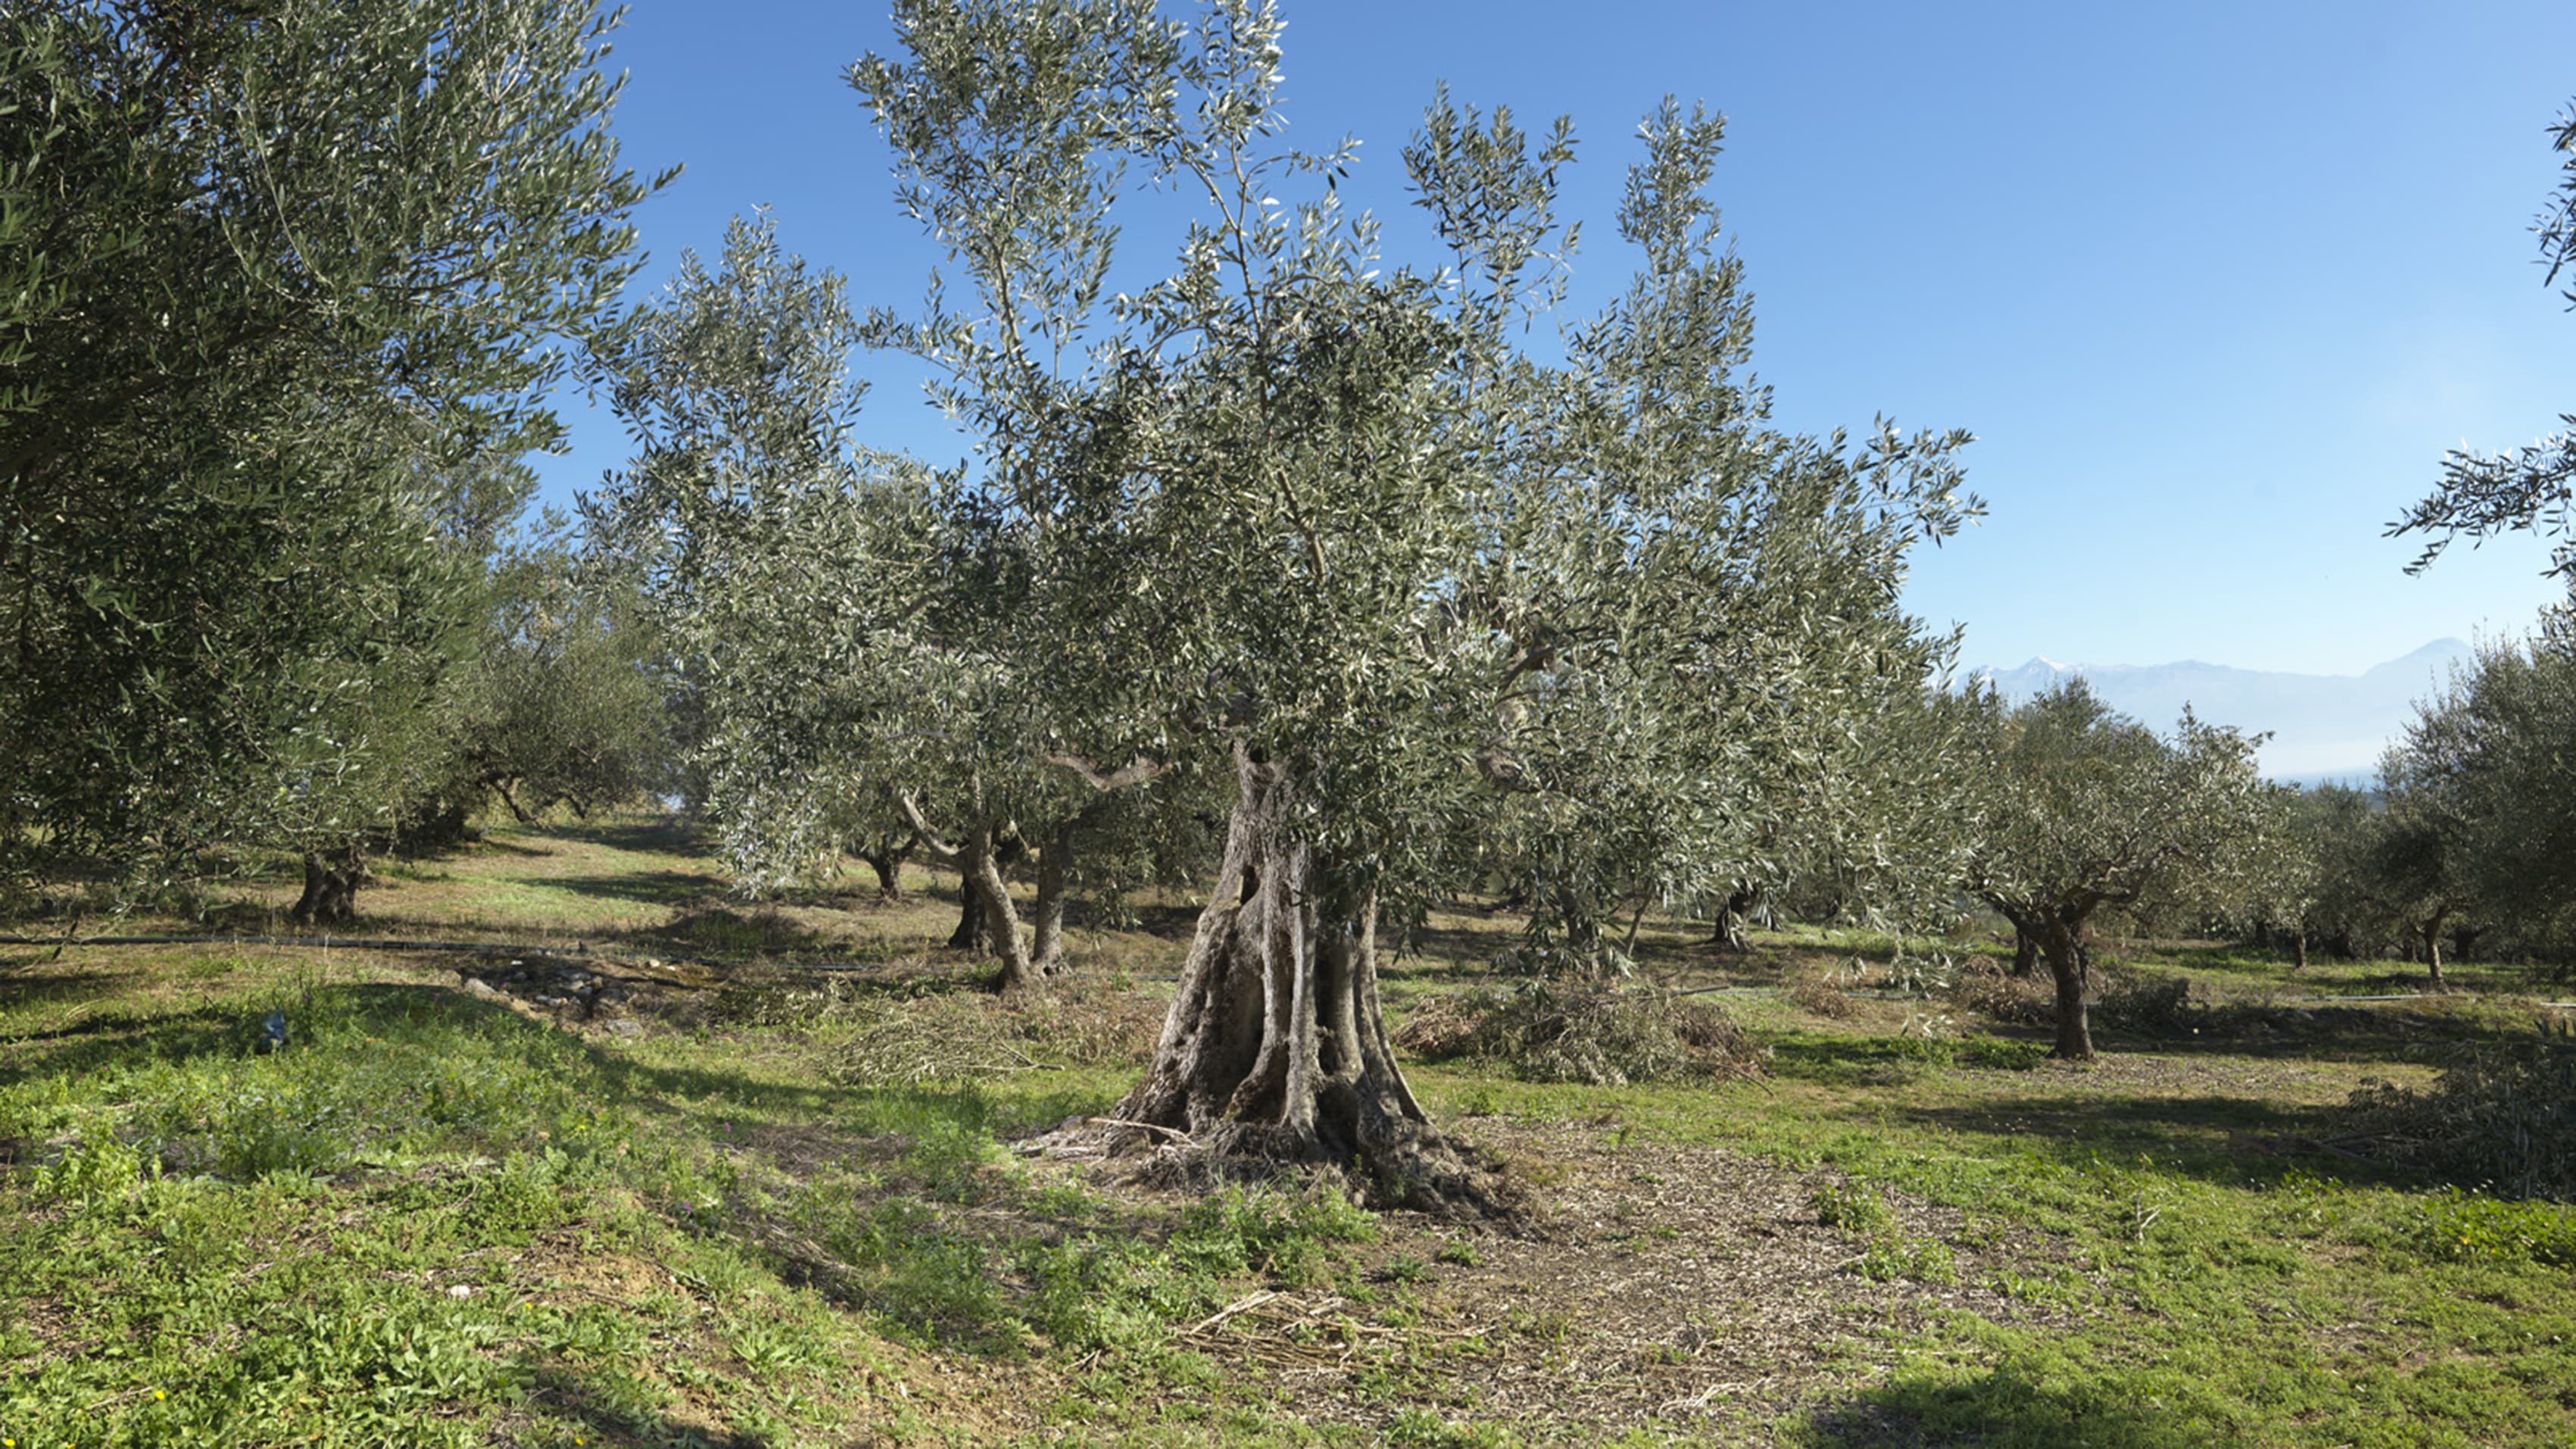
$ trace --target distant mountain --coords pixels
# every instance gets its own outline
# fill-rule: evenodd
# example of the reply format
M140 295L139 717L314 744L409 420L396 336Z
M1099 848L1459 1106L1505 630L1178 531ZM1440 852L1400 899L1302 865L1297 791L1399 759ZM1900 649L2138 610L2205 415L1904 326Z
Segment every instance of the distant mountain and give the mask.
M2413 716L2415 703L2444 685L2452 662L2472 659L2474 650L2458 639L2444 638L2353 677L2248 670L2188 661L2151 666L2066 664L2039 657L2010 670L1978 669L2009 701L2020 702L2080 674L2111 707L2162 730L2169 730L2187 702L2203 720L2274 736L2261 748L2262 769L2272 778L2306 784L2327 780L2362 781L2374 776L2381 752Z

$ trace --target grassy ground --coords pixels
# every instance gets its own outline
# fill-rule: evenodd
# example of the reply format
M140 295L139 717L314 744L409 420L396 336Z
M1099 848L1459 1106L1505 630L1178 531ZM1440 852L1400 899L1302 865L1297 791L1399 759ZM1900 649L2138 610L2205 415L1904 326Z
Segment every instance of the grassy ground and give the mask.
M1077 928L1077 978L1053 1000L1009 1007L966 989L980 968L941 951L955 901L925 875L898 906L857 889L763 912L726 904L718 871L674 828L627 822L499 833L471 851L394 870L361 900L377 936L506 942L489 955L209 945L0 953L0 1446L208 1443L758 1445L878 1443L2496 1445L2576 1442L2576 1217L2428 1182L2354 1152L2339 1112L2365 1080L2421 1084L2457 1043L2527 1031L2542 1010L2508 973L2455 972L2479 990L2361 1008L2316 999L2384 992L2408 967L2316 964L2305 973L2209 947L2135 962L2112 988L2097 1067L2044 1063L2028 1002L1971 967L1994 943L1921 944L1813 931L1768 935L1750 956L1710 954L1691 927L1646 922L1639 956L1665 984L1721 1002L1770 1052L1759 1080L1613 1087L1537 1083L1474 1062L1416 1068L1416 1086L1448 1128L1502 1156L1534 1205L1512 1226L1371 1215L1294 1184L1165 1193L1015 1147L1040 1128L1114 1103L1150 1042L1188 917L1149 901L1141 929ZM1442 914L1387 991L1398 1016L1466 986L1516 923L1473 907ZM871 970L823 977L761 966L763 957L860 963ZM223 919L240 925L284 888L270 882ZM284 1050L258 1050L269 1013L284 1016Z

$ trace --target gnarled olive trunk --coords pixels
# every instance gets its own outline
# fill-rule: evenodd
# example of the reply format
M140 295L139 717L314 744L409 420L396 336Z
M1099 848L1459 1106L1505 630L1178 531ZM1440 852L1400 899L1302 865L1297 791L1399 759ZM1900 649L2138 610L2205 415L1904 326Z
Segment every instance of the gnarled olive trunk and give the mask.
M1051 836L1040 843L1035 854L1035 896L1031 910L1033 937L1029 955L1037 971L1051 973L1062 968L1064 956L1063 933L1068 874L1078 822L1069 820L1059 825Z
M902 843L882 842L874 848L854 851L855 856L869 866L877 878L879 899L888 902L898 902L904 899L900 874L918 845L918 837L907 837Z
M2011 974L2016 977L2026 977L2030 975L2040 956L2040 944L2035 933L2015 923L2014 953Z
M1019 930L1019 919L1000 866L996 846L998 830L990 824L978 824L954 847L935 847L960 873L960 919L947 944L951 947L999 957L1004 968L997 985L1005 993L1033 985L1039 975Z
M946 943L949 948L970 951L980 956L989 953L991 948L990 919L982 900L980 888L973 874L961 867L959 890L959 920Z
M2036 933L2054 979L2056 1002L2055 1018L2056 1038L2053 1054L2063 1059L2090 1061L2096 1056L2091 1039L2086 997L2088 983L2087 956L2079 942L2080 922L2069 923L2053 910L2035 916Z
M360 847L350 843L328 857L322 853L309 851L303 857L304 887L291 913L293 919L303 925L344 925L355 919L354 900L358 888L368 879Z
M1757 893L1750 888L1739 888L1731 893L1719 910L1710 944L1730 952L1750 951L1749 916L1758 900Z
M1122 1145L1154 1145L1138 1126L1181 1134L1217 1154L1276 1163L1315 1163L1356 1170L1375 1199L1433 1207L1482 1197L1468 1170L1443 1142L1404 1080L1387 1039L1378 998L1374 892L1331 880L1292 824L1300 797L1294 772L1238 748L1239 791L1215 888L1197 930L1149 1072L1114 1111Z
M2434 914L2422 927L2422 938L2429 970L2429 984L2436 990L2446 989L2441 947L2441 929L2448 912Z
M997 986L1004 992L1021 990L1035 984L1038 974L1019 929L1019 920L996 854L996 832L989 826L979 826L969 834L963 848L961 875L972 881L971 901L982 908L991 951L1002 961L1003 971Z

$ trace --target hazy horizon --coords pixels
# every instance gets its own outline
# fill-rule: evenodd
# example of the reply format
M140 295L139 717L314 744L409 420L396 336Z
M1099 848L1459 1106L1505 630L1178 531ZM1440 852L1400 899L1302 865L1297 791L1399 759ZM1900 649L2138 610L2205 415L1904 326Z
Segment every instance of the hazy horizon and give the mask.
M2108 705L2159 730L2170 730L2185 703L2203 720L2272 736L2259 747L2263 773L2288 784L2375 779L2379 757L2414 715L2414 704L2442 688L2454 663L2474 657L2474 645L2446 635L2354 672L2264 670L2192 659L2140 664L2059 661L2042 654L2010 667L1980 664L1962 666L1961 677L1991 679L2008 700L2023 700L2068 676L2081 674Z

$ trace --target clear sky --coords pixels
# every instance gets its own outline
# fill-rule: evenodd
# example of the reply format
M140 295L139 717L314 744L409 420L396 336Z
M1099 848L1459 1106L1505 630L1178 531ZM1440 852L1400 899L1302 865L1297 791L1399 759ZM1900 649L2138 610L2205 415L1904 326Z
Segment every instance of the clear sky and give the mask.
M2528 538L2454 550L2425 578L2402 575L2414 545L2382 538L2383 524L2431 486L2446 448L2529 442L2576 408L2576 318L2542 282L2529 226L2559 175L2545 129L2576 93L2576 3L2517 3L1715 4L1282 0L1290 142L1319 150L1347 131L1365 143L1345 197L1394 218L1406 209L1398 152L1437 80L1468 104L1509 104L1530 128L1569 112L1586 144L1567 210L1589 218L1576 300L1609 296L1630 270L1610 221L1637 118L1665 92L1704 100L1730 118L1714 189L1758 300L1757 370L1792 428L1961 426L1977 434L1968 469L1990 517L1919 561L1906 597L1933 624L1966 623L1965 663L2206 661L2251 668L2351 674L2439 637L2518 631L2563 588L2539 577L2547 550ZM631 76L615 125L637 170L687 167L641 214L649 292L686 247L713 253L731 215L768 205L785 245L850 276L854 302L914 303L936 252L892 206L886 156L842 68L893 40L882 9L809 0L637 0L613 57ZM869 441L952 462L964 452L895 359L864 357ZM561 503L623 459L624 438L605 414L574 418L574 453L542 462L547 498Z

